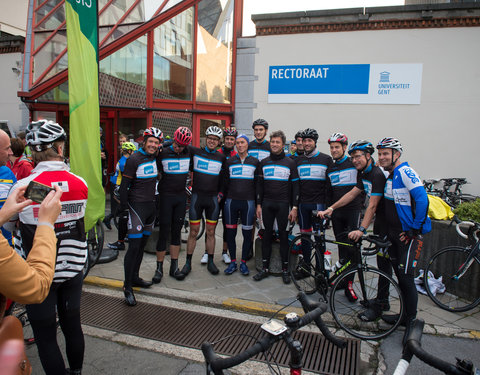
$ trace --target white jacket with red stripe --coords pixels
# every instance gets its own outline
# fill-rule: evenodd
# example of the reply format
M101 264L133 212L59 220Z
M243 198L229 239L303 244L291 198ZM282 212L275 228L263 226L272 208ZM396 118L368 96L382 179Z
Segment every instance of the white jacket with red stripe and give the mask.
M73 277L83 270L87 254L87 248L84 221L85 210L88 196L88 188L86 182L80 177L70 172L68 167L65 163L58 161L46 161L38 164L32 171L31 175L19 181L12 187L12 191L21 186L26 186L33 180L48 186L58 185L63 191L61 199L62 205L62 210L55 224L55 232L58 240L57 245L57 255L54 282L60 283ZM39 204L34 203L21 211L18 216L10 218L10 223L19 219L20 223L20 231L22 248L25 254L28 254L31 248L38 218Z

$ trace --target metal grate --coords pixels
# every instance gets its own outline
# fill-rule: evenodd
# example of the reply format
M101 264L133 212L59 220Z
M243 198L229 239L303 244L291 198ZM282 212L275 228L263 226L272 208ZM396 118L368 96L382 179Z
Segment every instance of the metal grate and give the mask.
M261 337L264 333L259 324L228 318L145 303L140 303L134 308L128 307L121 298L83 292L82 297L82 323L100 328L183 346L198 349L204 341L214 342L224 337L237 333L244 334L223 341L215 345L215 349L219 354L232 355L244 350L253 344L253 339L246 336ZM322 373L328 375L346 374L351 375L359 373L359 363L360 341L353 339L347 339L348 344L346 349L340 350L327 341L321 334L297 331L294 336L301 342L304 349L304 370ZM279 365L288 366L289 358L289 353L285 344L281 341L273 346L271 350L272 357ZM253 359L264 362L264 355L259 355Z

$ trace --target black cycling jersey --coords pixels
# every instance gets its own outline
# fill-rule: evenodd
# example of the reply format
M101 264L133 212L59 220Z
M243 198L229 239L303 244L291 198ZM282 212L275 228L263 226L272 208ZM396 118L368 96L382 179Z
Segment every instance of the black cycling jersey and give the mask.
M225 146L223 146L219 148L218 151L219 152L225 155L226 159L228 159L237 155L237 151L233 148L229 150L226 149Z
M346 154L342 159L334 161L327 169L327 204L331 205L337 201L353 188L357 183L357 171L349 157ZM360 194L348 204L336 210L358 210L362 208L364 197Z
M225 184L224 185L227 191L227 198L238 200L254 200L256 196L256 181L258 173L257 169L260 163L256 157L248 156L242 161L238 155L226 160Z
M265 140L260 143L256 141L258 140L254 140L249 143L248 151L248 155L252 156L256 158L260 161L261 161L267 157L270 156L270 150L271 152L270 144L271 143L266 140Z
M125 163L125 167L120 188L120 199L122 203L127 201L127 195L129 202L148 202L155 201L155 191L158 175L156 160L156 154L148 155L142 148L130 156Z
M375 196L381 197L379 204L377 206L375 216L375 222L374 226L383 228L385 223L385 215L384 200L383 196L386 182L385 174L382 169L374 164L372 164L363 171L357 174L357 183L356 187L361 190L365 192L368 197ZM374 233L378 234L374 229Z
M291 159L285 156L283 151L278 155L272 154L260 162L259 171L259 175L257 181L257 204L261 204L265 200L269 200L289 203L293 206L298 206L299 186L299 181L298 174L295 162Z
M385 184L384 195L384 210L386 222L389 227L396 229L399 233L403 231L401 222L395 204L392 189L393 171L388 177Z
M183 151L178 154L173 150L173 146L165 147L157 158L157 164L158 170L161 175L161 179L158 186L158 192L173 195L178 194L184 190L186 185L186 181L189 174L191 154L189 148L185 147Z
M326 197L326 172L328 167L330 167L333 162L331 157L318 151L308 158L305 154L296 157L295 160L297 164L298 175L300 180L300 203L325 203Z
M217 196L219 192L222 192L223 188L223 180L224 166L226 158L223 154L216 151L209 151L206 147L204 148L191 147L192 160L191 165L191 170L193 170L193 180L192 193L211 196Z

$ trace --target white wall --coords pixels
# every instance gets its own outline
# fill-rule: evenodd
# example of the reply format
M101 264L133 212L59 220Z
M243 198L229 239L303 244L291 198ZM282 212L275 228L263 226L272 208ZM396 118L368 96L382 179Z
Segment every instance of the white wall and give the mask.
M13 35L18 35L25 36L27 17L28 0L0 0L1 9L0 18L0 31L6 32Z
M480 195L480 171L478 154L480 135L480 27L459 28L414 29L302 34L256 37L256 47L259 51L255 58L255 75L259 78L254 84L254 103L258 106L253 111L253 118L264 117L270 124L272 130L285 130L288 139L292 139L297 130L309 127L316 128L320 135L319 146L322 151L329 152L326 140L332 132L339 131L346 133L350 140L363 139L371 140L374 144L384 137L391 136L400 139L405 151L402 160L407 161L419 172L422 178L465 177L473 184L465 186L464 191ZM375 63L423 63L422 97L420 105L321 104L267 104L269 65L332 64Z
M28 110L17 95L17 93L21 88L21 75L13 71L12 68L22 69L22 57L21 53L9 53L7 54L0 54L0 73L1 77L0 104L0 120L8 120L9 127L14 133L18 132L20 128L25 128L28 120Z

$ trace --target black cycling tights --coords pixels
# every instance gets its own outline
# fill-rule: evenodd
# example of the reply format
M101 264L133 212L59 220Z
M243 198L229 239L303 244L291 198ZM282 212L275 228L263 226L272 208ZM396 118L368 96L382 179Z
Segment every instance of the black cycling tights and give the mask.
M332 224L335 237L336 241L343 242L341 241L349 242L348 237L348 232L356 229L359 227L361 211L357 210L336 210L332 216ZM346 264L352 257L352 251L353 251L351 247L338 245L339 259L341 264ZM348 281L352 281L354 277L354 274L352 274Z
M262 207L262 218L265 229L262 244L262 261L264 269L268 269L270 264L270 260L272 248L272 241L274 221L277 220L280 243L280 252L282 260L282 270L288 270L288 263L289 259L288 248L288 234L287 229L289 209L289 204L286 202L279 202L267 200L264 200Z
M62 283L53 283L48 296L41 304L29 305L26 306L29 319L34 333L35 341L43 368L47 375L64 375L66 367L59 347L57 341L57 335L56 312L57 311L61 329L65 338L66 353L70 369L73 370L81 370L84 356L84 338L80 318L80 301L83 279L82 272L76 276Z

